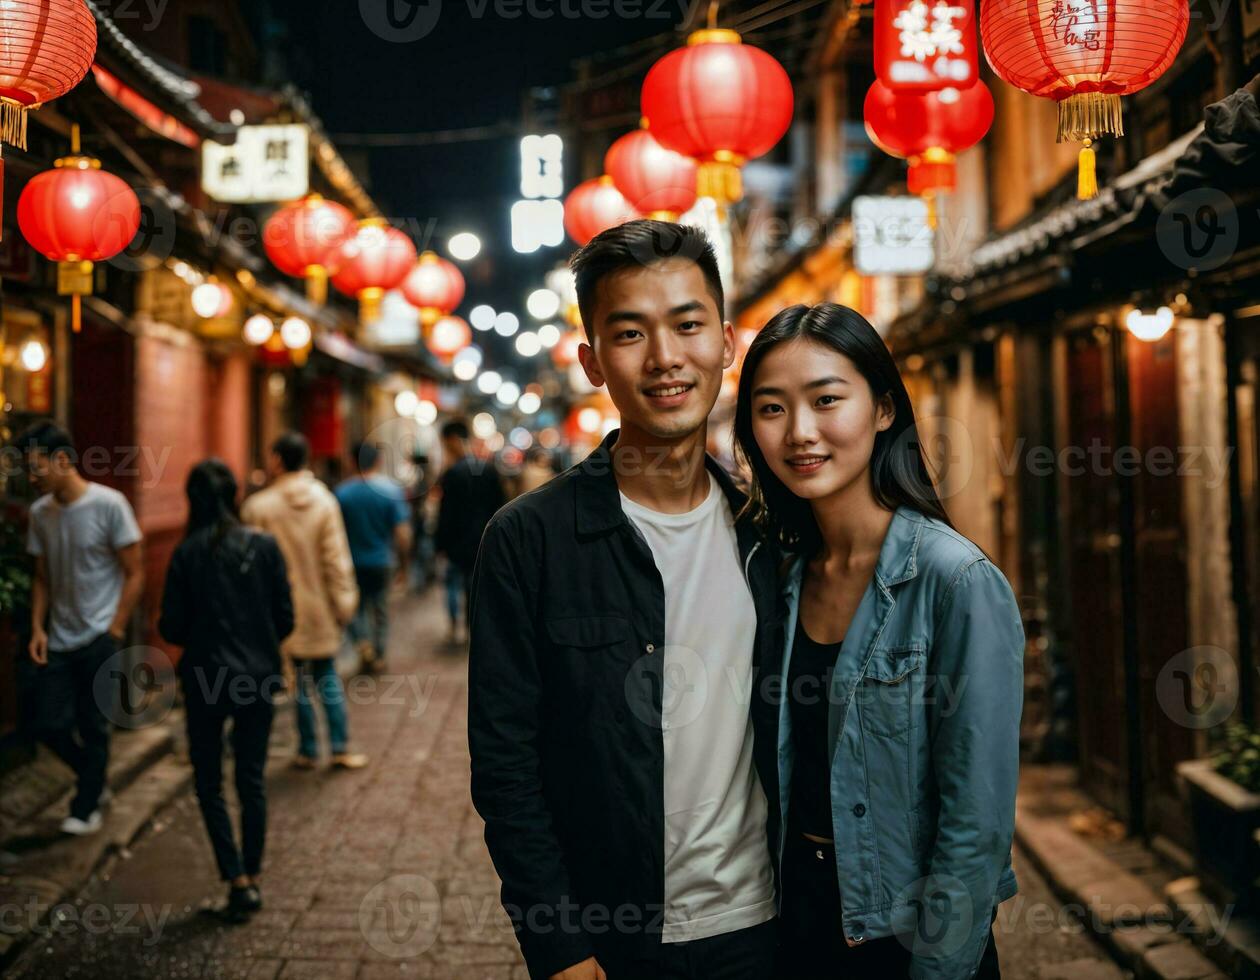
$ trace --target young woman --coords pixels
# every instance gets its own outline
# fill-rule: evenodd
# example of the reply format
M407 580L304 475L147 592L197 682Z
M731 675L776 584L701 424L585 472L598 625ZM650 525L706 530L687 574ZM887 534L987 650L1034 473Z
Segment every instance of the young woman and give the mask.
M190 511L186 537L176 548L166 578L159 629L166 641L185 647L178 668L185 699L187 732L197 795L222 880L229 882L228 902L223 911L230 919L243 920L263 905L258 881L267 829L264 774L275 696L284 685L279 642L293 630L293 609L284 560L274 537L242 526L236 516L237 483L228 466L214 458L195 466L186 482ZM223 730L229 718L232 724L235 783L241 810L241 849L237 845L222 791Z
M780 732L782 974L794 978L994 978L1000 974L990 929L997 905L1017 891L1010 865L1022 690L1023 635L1019 611L1007 581L980 549L952 528L928 473L905 386L882 339L859 314L840 305L789 307L774 318L752 343L742 370L736 419L736 443L753 476L752 501L767 532L792 556L784 568L787 605Z

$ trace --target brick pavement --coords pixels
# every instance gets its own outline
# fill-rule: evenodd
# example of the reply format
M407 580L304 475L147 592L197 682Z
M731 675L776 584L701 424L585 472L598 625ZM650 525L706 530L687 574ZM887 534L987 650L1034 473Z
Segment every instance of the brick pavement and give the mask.
M498 883L482 842L482 827L469 798L466 738L466 657L446 648L438 594L396 605L389 676L354 680L349 688L352 742L374 759L364 772L298 772L288 767L295 743L291 713L278 718L269 768L270 825L263 886L266 907L246 926L227 926L202 909L223 897L195 801L188 793L157 816L152 828L60 916L61 928L29 949L12 971L24 980L109 978L284 980L396 980L401 979L526 980L509 924L498 905ZM999 920L999 944L1006 977L1118 980L1122 975L1090 939L1060 918L1035 915L1033 909L1059 909L1044 882L1016 855L1023 889L1020 907L1007 903Z

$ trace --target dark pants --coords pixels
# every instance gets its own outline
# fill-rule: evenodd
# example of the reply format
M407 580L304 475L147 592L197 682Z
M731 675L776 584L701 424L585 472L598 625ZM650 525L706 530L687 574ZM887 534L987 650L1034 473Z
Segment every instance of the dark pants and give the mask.
M190 685L186 687L186 724L196 793L222 880L230 880L243 875L255 876L260 872L266 833L266 806L264 772L274 708L267 697L255 692L239 703L225 695L207 703ZM232 825L222 791L223 742L224 728L229 717L232 721L231 740L234 762L234 780L241 811L241 849L237 849Z
M843 935L841 903L834 846L809 841L798 833L789 833L785 844L782 870L783 888L781 943L777 975L784 980L901 980L909 975L913 938L886 937L868 940L856 946L849 947ZM1001 980L994 939L991 932L975 980Z
M349 627L350 636L357 643L370 640L376 664L383 664L387 645L388 625L388 597L391 569L387 567L356 567L355 571L360 597L358 610Z
M777 919L757 926L704 939L687 942L661 944L659 958L643 962L606 960L597 956L609 980L769 980L773 975L778 929Z
M47 665L29 664L31 687L29 730L74 771L77 780L76 793L70 805L70 815L85 820L96 810L106 783L109 748L110 726L103 700L113 696L115 688L108 678L97 679L101 669L117 651L117 644L111 636L105 634L76 650L49 652Z

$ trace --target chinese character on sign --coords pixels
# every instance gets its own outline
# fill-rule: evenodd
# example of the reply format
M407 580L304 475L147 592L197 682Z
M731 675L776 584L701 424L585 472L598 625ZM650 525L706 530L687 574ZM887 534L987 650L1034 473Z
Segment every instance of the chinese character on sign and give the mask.
M1051 5L1049 16L1052 35L1066 46L1079 47L1091 51L1099 51L1100 43L1098 20L1098 13L1093 2L1056 2Z
M932 8L923 0L915 0L893 20L893 25L900 30L901 54L921 62L939 54L959 54L963 52L962 31L954 22L966 17L967 12L964 8L952 6L940 1Z
M207 141L203 145L203 189L215 200L234 203L256 203L293 200L304 196L309 189L309 128L303 125L241 126L234 146Z
M974 23L974 0L885 0L876 7L875 40L875 59L877 76L884 84L894 89L928 91L949 87L967 88L976 81L978 74L978 52Z

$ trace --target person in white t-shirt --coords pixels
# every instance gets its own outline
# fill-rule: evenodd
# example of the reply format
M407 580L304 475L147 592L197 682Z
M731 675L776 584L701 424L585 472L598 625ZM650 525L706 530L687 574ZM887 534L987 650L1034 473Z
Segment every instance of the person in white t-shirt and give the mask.
M26 707L30 720L28 727L77 774L77 790L61 830L76 835L95 833L103 823L99 805L105 790L109 747L109 722L96 685L98 672L120 648L131 615L143 591L142 536L130 505L121 492L87 480L76 470L72 438L57 425L47 421L32 426L18 442L26 453L31 480L44 494L30 508L27 550L35 559L29 655L34 668L32 696Z
M699 229L639 219L598 235L571 260L588 341L578 353L590 383L606 388L622 423L587 460L498 512L483 537L474 579L470 649L470 733L474 802L486 822L487 840L532 978L588 979L762 980L772 975L777 934L775 877L772 856L777 796L774 717L759 682L777 646L775 558L743 513L745 498L706 451L709 416L736 350L713 248Z

